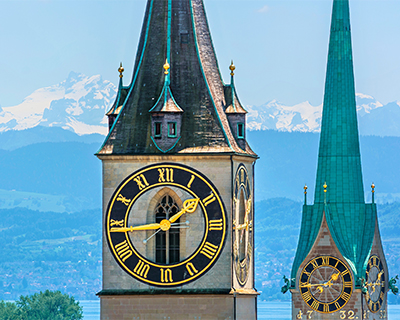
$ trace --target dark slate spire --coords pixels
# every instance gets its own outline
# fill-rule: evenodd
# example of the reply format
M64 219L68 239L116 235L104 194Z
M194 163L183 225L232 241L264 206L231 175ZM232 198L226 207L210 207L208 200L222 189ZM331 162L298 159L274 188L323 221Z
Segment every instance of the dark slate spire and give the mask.
M211 153L220 152L245 154L256 156L242 137L238 137L233 130L228 116L225 112L228 106L225 96L225 86L221 78L202 0L148 0L146 11L136 57L132 81L128 87L122 87L117 97L118 103L112 107L109 113L115 120L105 141L98 154L145 154L170 153ZM177 123L175 139L168 134L166 139L154 135L155 130L165 133L171 121ZM162 67L168 64L168 70ZM155 127L157 121L159 126Z
M356 108L350 21L349 0L334 0L332 18L323 110L314 205L303 207L302 227L297 252L292 271L292 277L295 277L298 268L309 252L314 243L320 227L324 213L328 226L336 245L353 270L357 280L364 275L365 266L372 244L375 226L376 212L375 206L365 205L360 155Z

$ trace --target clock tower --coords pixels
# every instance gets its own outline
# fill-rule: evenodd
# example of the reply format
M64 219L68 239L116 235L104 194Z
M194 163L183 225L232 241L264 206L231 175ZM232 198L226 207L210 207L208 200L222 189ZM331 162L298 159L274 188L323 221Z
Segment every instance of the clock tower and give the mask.
M230 64L231 77L229 85L222 82L202 0L148 0L131 82L126 87L123 83L123 66L119 67L120 77L117 98L107 114L109 121L109 132L97 155L102 162L103 188L103 286L99 295L101 303L101 319L256 319L256 303L257 293L254 287L254 243L253 228L254 206L254 167L257 157L246 141L246 111L240 103L234 84L235 65Z
M387 319L388 270L380 238L376 205L374 201L374 185L372 185L372 203L365 204L360 155L356 108L349 8L349 0L333 0L333 8L321 130L314 204L308 205L305 198L299 241L291 275L286 288L292 292L292 319ZM305 197L308 190L305 186Z

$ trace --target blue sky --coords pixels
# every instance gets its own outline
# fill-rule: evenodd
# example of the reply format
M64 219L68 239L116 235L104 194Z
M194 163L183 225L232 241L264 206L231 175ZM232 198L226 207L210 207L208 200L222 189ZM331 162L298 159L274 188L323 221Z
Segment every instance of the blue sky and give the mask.
M146 0L0 0L0 106L4 107L18 104L36 89L58 83L65 79L71 70L89 75L101 74L103 78L117 83L119 61L123 62L126 71L124 79L126 84L130 81L138 38L141 28ZM230 80L228 67L232 58L236 66L236 84L240 98L245 105L260 105L274 98L286 104L294 104L309 100L313 105L322 104L332 0L270 0L204 0L218 59L225 81ZM400 0L351 0L351 11L357 92L373 95L380 101L384 103L400 99Z

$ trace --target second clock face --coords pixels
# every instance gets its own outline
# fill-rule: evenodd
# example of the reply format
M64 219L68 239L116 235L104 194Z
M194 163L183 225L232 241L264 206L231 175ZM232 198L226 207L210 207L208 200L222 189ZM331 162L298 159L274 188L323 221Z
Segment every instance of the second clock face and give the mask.
M165 287L181 286L194 280L205 274L211 268L218 258L223 248L226 235L226 215L224 205L217 190L210 180L198 171L186 166L174 164L164 163L146 167L130 175L118 186L110 200L106 214L105 227L108 243L112 254L122 269L135 278L150 285Z
M366 300L369 308L371 312L375 313L379 311L383 303L385 296L385 275L383 265L381 261L378 256L374 255L369 259L366 271L366 285L367 289Z
M302 297L306 304L316 311L322 313L332 313L337 311L344 307L350 299L353 291L353 282L350 270L341 260L331 256L319 256L307 263L301 273L299 286Z
M234 182L234 197L233 202L234 206L233 215L234 213L233 224L233 259L234 267L237 279L240 285L244 286L247 281L250 271L253 247L252 242L253 215L252 212L252 190L248 173L246 167L242 164L240 164L237 170Z

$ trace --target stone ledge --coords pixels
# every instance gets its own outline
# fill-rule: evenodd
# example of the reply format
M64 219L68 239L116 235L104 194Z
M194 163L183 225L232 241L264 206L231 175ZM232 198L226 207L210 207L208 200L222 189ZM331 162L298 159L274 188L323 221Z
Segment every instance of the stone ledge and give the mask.
M132 295L183 295L200 294L204 294L225 295L231 293L231 289L220 289L215 289L172 289L167 290L153 289L129 290L105 289L95 294L98 296L111 296Z

